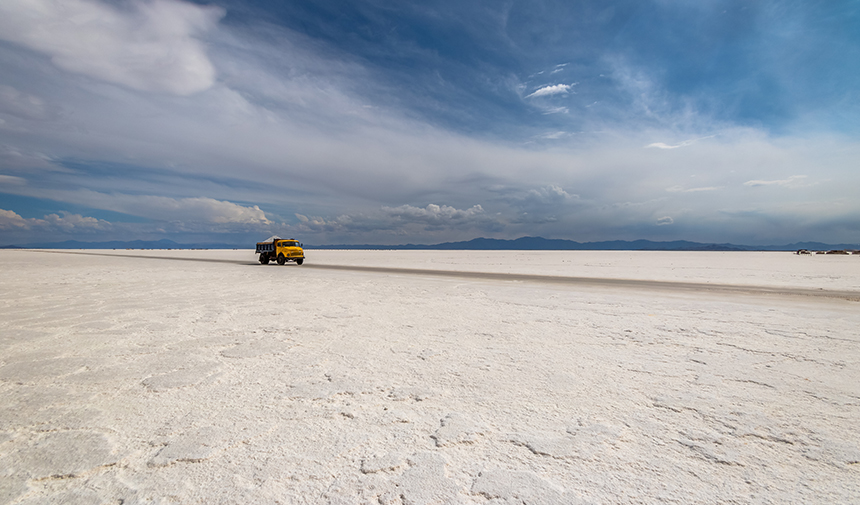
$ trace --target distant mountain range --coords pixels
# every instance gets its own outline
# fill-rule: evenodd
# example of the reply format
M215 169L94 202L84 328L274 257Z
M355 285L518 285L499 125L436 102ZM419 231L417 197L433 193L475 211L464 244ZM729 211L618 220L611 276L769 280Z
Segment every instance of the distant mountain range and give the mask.
M429 245L406 244L400 245L343 244L339 245L306 245L305 249L341 249L364 250L378 249L393 250L624 250L639 251L643 250L660 251L795 251L801 249L816 250L860 250L860 244L828 244L817 242L803 242L781 245L755 246L738 245L726 243L720 244L685 241L652 241L648 240L587 242L583 243L561 239L547 239L540 237L523 237L513 240L478 238L467 241L451 242ZM20 246L4 246L0 248L53 249L241 249L250 248L255 244L234 244L212 243L182 244L166 239L155 241L126 241L92 242L69 241L46 243L33 243Z
M556 239L547 239L540 237L523 237L511 240L480 238L458 242L449 242L432 245L417 245L411 244L392 246L368 245L334 245L306 247L320 249L395 249L408 250L412 249L435 250L625 250L682 251L795 251L800 249L817 250L829 250L842 249L855 250L860 249L859 244L828 244L817 242L804 242L782 245L754 246L738 245L727 243L720 244L685 241L655 241L645 240L625 241L621 240L580 243L572 240Z

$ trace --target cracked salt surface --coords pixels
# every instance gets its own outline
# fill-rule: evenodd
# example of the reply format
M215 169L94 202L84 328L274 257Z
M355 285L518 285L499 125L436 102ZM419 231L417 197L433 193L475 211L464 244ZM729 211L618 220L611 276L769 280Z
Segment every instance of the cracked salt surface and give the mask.
M860 311L856 302L780 295L650 292L644 287L583 286L256 265L251 251L139 251L162 259L76 255L0 250L0 504L74 503L329 503L404 504L665 503L860 503ZM860 285L856 258L800 258L788 254L526 253L521 254L309 251L309 262L489 271L486 259L493 259L495 271L696 281L849 289ZM230 260L226 263L166 260L168 254ZM289 286L284 300L259 286Z

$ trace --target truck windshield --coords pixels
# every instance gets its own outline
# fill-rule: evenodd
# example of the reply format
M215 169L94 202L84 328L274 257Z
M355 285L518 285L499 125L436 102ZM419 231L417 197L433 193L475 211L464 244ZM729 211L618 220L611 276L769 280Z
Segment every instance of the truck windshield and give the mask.
M282 242L281 245L283 247L297 247L299 243L295 242Z

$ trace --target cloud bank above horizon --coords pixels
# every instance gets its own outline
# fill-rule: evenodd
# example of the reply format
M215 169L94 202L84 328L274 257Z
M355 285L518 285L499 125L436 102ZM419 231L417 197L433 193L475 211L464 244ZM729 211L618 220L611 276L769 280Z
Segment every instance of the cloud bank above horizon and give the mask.
M770 244L809 240L839 243L860 242L860 179L856 160L860 159L860 33L860 12L848 1L817 4L645 1L582 2L526 1L506 4L472 1L459 4L381 5L369 0L350 4L217 1L205 4L174 0L8 0L0 10L0 245L49 240L170 239L242 243L273 234L301 236L306 243L432 243L480 237L511 238L528 235L581 240L639 239Z

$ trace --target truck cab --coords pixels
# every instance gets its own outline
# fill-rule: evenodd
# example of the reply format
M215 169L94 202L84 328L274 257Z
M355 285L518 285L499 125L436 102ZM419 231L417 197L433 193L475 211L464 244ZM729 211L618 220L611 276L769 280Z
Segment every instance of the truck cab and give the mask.
M304 260L304 252L301 243L294 239L283 239L274 235L265 241L257 243L255 253L260 255L258 260L263 266L273 260L282 265L289 261L293 261L298 265L302 265Z

